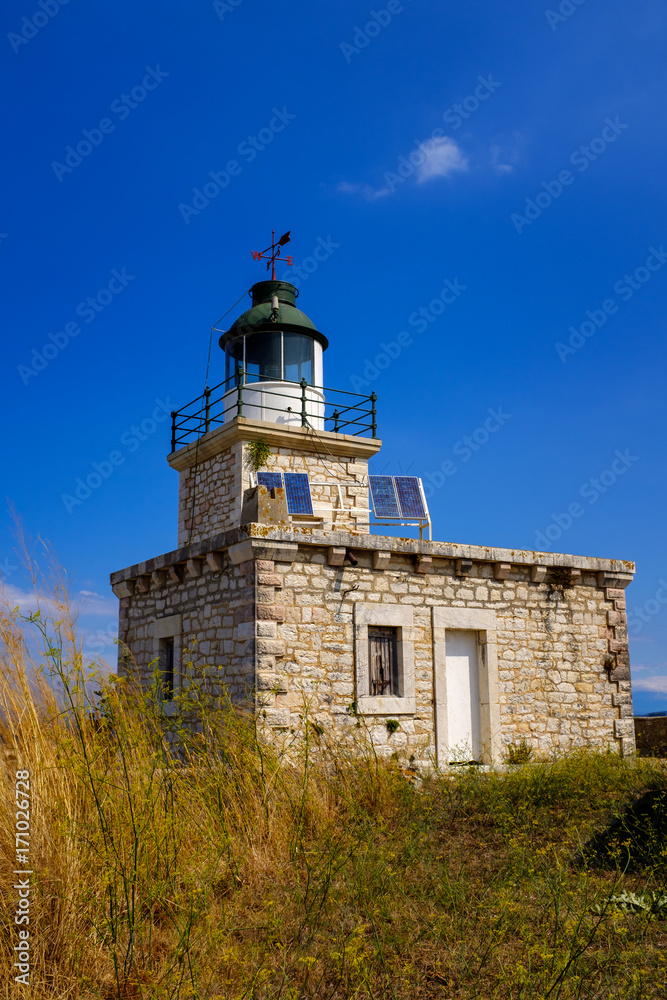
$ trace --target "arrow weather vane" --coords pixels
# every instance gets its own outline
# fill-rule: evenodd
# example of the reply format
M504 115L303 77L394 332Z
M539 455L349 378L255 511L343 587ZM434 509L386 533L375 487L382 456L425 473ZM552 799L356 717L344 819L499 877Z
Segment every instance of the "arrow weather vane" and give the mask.
M281 259L281 247L290 241L290 230L282 235L277 243L275 240L275 230L272 230L272 243L268 248L261 252L255 251L251 251L253 259L257 260L268 258L267 269L272 268L272 280L276 280L275 269L275 261L279 258L288 265L293 266L294 261L292 255Z

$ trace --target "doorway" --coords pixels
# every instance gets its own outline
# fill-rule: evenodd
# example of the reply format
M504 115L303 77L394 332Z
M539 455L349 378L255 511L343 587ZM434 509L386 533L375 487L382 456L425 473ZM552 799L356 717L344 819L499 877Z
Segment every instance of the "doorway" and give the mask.
M450 758L449 762L478 759L481 754L481 732L479 678L478 633L470 630L446 629L446 672L447 745Z

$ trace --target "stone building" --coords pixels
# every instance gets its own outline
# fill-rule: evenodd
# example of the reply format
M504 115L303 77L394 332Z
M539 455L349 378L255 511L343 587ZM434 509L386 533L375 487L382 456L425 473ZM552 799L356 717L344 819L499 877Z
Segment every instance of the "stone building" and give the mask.
M306 700L311 718L324 727L348 726L362 715L380 752L398 754L423 766L464 760L501 761L507 745L523 740L542 752L587 745L610 746L624 755L635 750L624 590L633 577L632 562L423 540L428 517L419 480L406 483L380 476L375 507L369 503L368 462L382 447L376 430L375 399L323 388L323 355L328 340L296 306L296 288L287 282L262 281L251 288L252 305L219 340L226 357L226 381L172 416L172 449L167 461L180 475L177 549L111 574L112 587L120 602L121 671L133 671L147 685L158 670L166 713L177 714L179 691L206 675L213 688L264 713L267 725L280 732L298 729ZM418 525L420 539L370 533L377 508L382 523ZM401 487L412 488L415 507L395 502Z

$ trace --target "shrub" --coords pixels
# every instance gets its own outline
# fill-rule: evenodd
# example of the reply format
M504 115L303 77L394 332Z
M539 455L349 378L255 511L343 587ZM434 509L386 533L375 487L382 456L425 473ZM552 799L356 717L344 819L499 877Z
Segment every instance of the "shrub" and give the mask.
M518 743L511 743L507 745L506 762L511 765L520 765L529 762L533 757L533 751L524 738Z

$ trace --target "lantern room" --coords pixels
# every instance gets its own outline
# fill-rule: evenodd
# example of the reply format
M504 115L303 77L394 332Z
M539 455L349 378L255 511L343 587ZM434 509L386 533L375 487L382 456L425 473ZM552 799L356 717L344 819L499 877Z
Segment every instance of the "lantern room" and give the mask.
M252 304L220 338L219 343L225 354L225 400L230 408L235 405L239 384L243 385L244 415L254 419L283 424L301 424L301 403L304 392L308 401L308 417L312 426L322 429L324 413L323 372L323 353L329 342L307 316L296 307L297 289L290 282L267 280L254 284L251 290Z

